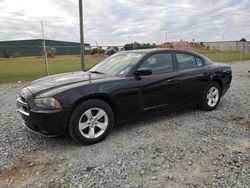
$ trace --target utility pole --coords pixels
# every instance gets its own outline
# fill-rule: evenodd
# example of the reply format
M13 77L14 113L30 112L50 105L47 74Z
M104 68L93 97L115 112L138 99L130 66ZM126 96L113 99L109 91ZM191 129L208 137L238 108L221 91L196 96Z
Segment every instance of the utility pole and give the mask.
M85 69L85 64L84 55L85 51L84 42L84 37L83 22L83 5L82 0L79 0L79 12L80 28L80 48L81 64L81 70L84 71Z
M242 60L243 50L243 46L241 46L240 49L240 63Z
M99 47L97 41L95 41L97 48L97 52L99 58Z
M42 30L43 42L44 53L45 63L45 71L47 77L49 74L48 64L47 53L45 39L44 31L43 27L43 23L41 19L41 26Z
M224 46L224 35L223 33L222 39L221 52L221 64L223 60Z
M167 30L165 30L165 39L166 43L165 41L166 45L166 49L167 47Z

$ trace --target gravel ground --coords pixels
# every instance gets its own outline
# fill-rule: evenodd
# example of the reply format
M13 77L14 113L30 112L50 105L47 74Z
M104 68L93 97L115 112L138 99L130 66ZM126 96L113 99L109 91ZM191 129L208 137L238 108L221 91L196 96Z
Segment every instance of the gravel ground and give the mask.
M231 87L227 94L223 97L220 104L216 110L209 112L193 109L155 115L146 119L130 122L114 129L105 141L91 146L80 146L68 138L45 138L29 132L21 126L21 119L15 109L15 94L21 86L17 84L10 84L0 85L0 169L0 187L110 187L216 187L250 187L250 136L249 132L250 126L250 73L246 73L250 68L250 61L232 63L233 79Z

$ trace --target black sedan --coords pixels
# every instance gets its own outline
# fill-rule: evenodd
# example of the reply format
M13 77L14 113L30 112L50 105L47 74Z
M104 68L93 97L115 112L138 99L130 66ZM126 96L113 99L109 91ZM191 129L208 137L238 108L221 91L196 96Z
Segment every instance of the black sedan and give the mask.
M28 86L22 89L17 95L17 107L23 120L23 124L28 128L33 131L40 134L49 136L64 135L69 135L75 140L81 143L88 144L92 144L103 140L109 133L114 125L123 122L146 115L163 111L185 107L198 106L204 110L214 110L220 102L220 99L230 86L232 75L231 66L220 63L213 63L208 59L202 55L194 52L180 50L164 49L152 49L150 50L139 50L119 52L105 59L86 72L76 72L61 74L50 76L34 81Z

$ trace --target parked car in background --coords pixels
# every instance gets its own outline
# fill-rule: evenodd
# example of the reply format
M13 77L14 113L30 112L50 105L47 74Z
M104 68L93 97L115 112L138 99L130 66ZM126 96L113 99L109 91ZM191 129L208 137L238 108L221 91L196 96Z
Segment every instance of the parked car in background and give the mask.
M50 76L34 81L28 86L22 89L17 95L17 107L23 120L23 124L33 131L47 136L62 135L69 135L78 142L86 144L92 144L103 140L110 132L113 126L132 119L155 113L178 108L198 106L202 109L208 111L213 110L218 106L220 99L226 92L229 89L232 76L231 66L220 63L213 63L208 59L202 55L194 52L188 51L169 49L151 49L149 50L136 50L119 52L105 59L86 72L81 71Z

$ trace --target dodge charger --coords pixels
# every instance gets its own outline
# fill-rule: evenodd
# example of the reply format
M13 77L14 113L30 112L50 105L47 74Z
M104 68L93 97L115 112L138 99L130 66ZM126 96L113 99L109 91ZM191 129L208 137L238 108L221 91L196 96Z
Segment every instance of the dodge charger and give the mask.
M151 49L149 50L136 50L119 52L105 59L97 64L87 71L72 72L45 77L32 82L28 86L21 89L17 96L17 108L23 120L23 125L32 131L46 136L69 135L76 141L83 144L93 144L105 139L114 126L126 121L156 113L187 107L192 107L196 106L204 110L209 111L214 110L218 105L221 98L229 88L232 78L231 66L221 63L215 63L198 53L184 50L164 49Z

